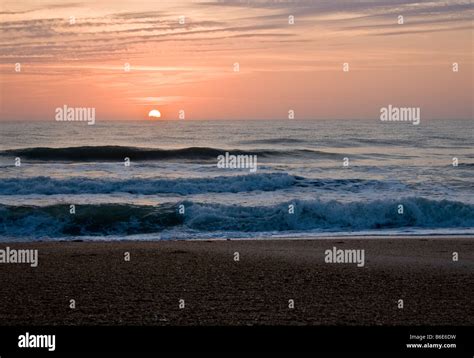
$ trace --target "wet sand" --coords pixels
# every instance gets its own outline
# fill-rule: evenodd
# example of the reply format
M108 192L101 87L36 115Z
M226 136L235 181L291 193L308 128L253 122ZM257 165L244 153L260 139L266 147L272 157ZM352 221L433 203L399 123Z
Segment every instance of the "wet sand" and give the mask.
M15 325L470 325L474 324L472 297L474 290L474 237L347 238L313 240L270 240L119 242L65 242L1 243L0 248L39 249L39 266L31 267L27 264L0 264L0 321L2 326ZM339 249L365 249L365 265L325 263L325 250L335 247ZM453 251L459 252L459 262L452 262ZM70 299L75 299L76 308L70 308ZM403 299L404 308L398 308L398 299ZM130 252L130 261L125 261L125 252ZM179 309L180 299L184 299L184 309ZM239 261L235 261L235 252L239 252ZM289 308L290 300L294 300L294 308Z

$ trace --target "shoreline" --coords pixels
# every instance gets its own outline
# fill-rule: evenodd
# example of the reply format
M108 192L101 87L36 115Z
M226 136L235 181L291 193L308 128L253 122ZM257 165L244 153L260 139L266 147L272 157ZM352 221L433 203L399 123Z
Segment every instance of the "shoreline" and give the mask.
M0 321L6 326L29 325L147 325L207 326L212 325L364 325L433 325L463 326L474 324L474 317L469 308L474 285L471 278L474 267L474 242L470 236L357 238L344 236L316 239L192 240L132 241L85 241L1 242L0 248L38 249L39 264L36 268L25 264L0 264ZM362 268L353 263L325 263L325 251L332 248L365 251L365 263ZM460 255L457 263L452 260L453 251ZM403 299L403 308L398 307L398 299ZM70 307L70 299L75 300L75 308ZM239 261L235 261L235 252L239 253ZM184 300L184 308L180 308L180 299ZM293 299L294 309L288 306ZM124 260L128 251L130 260Z
M192 238L152 239L145 238L141 239L118 238L108 238L98 236L92 239L90 237L82 239L78 238L67 240L63 238L59 239L52 239L28 241L17 241L13 240L3 241L0 240L0 245L6 244L49 243L75 243L79 242L90 243L115 243L124 242L135 243L146 242L150 243L159 242L212 242L235 241L301 241L324 240L322 241L333 240L349 239L360 240L376 240L393 239L402 240L421 239L440 240L459 239L474 240L474 234L467 234L463 233L457 234L419 234L401 235L397 234L391 235L379 235L381 234L365 235L358 234L356 235L312 236L291 236L275 237L223 238Z

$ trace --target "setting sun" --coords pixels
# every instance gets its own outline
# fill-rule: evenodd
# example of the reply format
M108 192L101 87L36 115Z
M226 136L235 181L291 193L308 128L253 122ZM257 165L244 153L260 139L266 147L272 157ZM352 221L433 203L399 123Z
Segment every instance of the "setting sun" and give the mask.
M160 118L161 116L161 115L160 111L159 111L155 109L154 109L150 111L148 115L150 119L151 118Z

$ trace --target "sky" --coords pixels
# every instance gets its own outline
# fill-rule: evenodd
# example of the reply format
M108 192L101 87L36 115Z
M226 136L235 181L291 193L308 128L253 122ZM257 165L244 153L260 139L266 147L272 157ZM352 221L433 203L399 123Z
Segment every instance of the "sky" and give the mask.
M175 120L183 110L186 119L286 119L291 109L296 119L351 119L378 118L381 107L391 105L401 107L420 107L422 119L473 119L473 5L468 1L346 0L295 0L151 1L135 0L17 1L3 0L0 6L0 120L54 120L55 109L62 106L95 108L97 120L147 120L149 110L158 109L164 119ZM453 63L458 63L458 72L453 72Z

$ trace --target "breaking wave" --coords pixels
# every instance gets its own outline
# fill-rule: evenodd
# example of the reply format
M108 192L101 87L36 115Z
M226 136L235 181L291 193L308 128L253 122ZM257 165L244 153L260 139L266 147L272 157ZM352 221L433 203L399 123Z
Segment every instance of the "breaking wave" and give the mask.
M32 194L43 195L70 194L101 194L122 193L147 195L164 194L173 194L186 195L212 193L234 193L258 191L275 191L293 187L310 187L328 191L346 191L355 192L363 190L371 190L387 188L392 190L406 187L401 183L394 181L386 181L359 179L314 179L291 175L286 173L277 172L275 173L264 173L197 178L136 178L123 180L117 179L105 179L81 177L76 177L65 179L61 179L42 176L26 178L6 178L0 179L0 195L28 195Z
M339 231L350 232L404 228L440 229L445 228L474 228L474 205L445 200L437 201L421 198L411 197L398 200L381 200L369 202L342 203L335 201L291 201L272 206L248 206L198 203L186 201L175 204L163 204L155 206L143 206L124 204L81 205L76 207L76 214L69 214L69 205L35 206L12 206L0 205L0 237L27 237L37 239L64 237L151 234L174 228L191 233L220 232L224 238L226 232L258 233L267 232L309 232L317 230L324 232ZM404 205L404 215L398 214L397 208L400 203ZM184 205L185 211L184 215L178 212L179 205ZM294 214L289 214L288 208L294 203Z
M213 193L223 193L228 192L233 193L255 191L274 191L290 187L296 184L299 178L285 173L259 173L253 174L230 176L221 176L210 178L195 178L161 179L137 178L125 180L111 179L96 179L80 177L65 179L59 179L47 177L17 178L0 179L0 195L22 195L35 194L44 195L67 194L100 194L123 193L149 195L170 193L183 195L190 194Z

